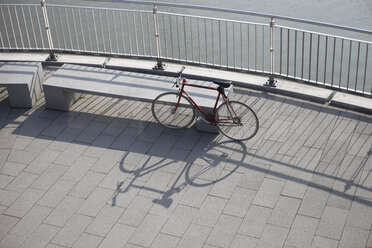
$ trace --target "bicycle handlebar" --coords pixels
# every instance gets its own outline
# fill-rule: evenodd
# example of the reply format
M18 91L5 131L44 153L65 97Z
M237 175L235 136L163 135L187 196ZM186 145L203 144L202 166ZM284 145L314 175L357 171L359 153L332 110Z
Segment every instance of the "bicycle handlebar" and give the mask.
M180 78L185 68L185 66L182 66L181 70L179 72L179 76Z

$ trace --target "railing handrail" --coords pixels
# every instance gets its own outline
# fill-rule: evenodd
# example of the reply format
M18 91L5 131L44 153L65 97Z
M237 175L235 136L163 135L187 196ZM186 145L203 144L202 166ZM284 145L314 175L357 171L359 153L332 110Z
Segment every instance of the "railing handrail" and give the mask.
M205 10L209 11L213 11L231 13L247 15L256 16L267 18L271 18L289 21L297 22L314 25L344 30L372 35L372 30L363 29L345 26L328 23L315 21L304 19L289 17L285 16L268 14L264 13L255 12L239 10L221 8L195 5L185 4L168 3L162 2L143 1L129 0L88 0L88 1L111 2L120 2L134 4L148 5L163 6L184 8Z

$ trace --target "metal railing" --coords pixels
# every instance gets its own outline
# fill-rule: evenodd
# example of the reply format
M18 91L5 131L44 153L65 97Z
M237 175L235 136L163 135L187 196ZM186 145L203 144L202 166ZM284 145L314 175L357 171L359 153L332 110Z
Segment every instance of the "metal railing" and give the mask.
M371 31L279 16L248 12L188 5L121 0L120 2L151 5L154 9L148 10L87 7L46 4L42 0L41 5L29 4L0 4L0 19L4 24L0 29L0 51L49 51L53 60L55 52L63 52L115 56L138 57L157 59L157 68L161 69L163 61L174 61L242 71L264 73L269 75L268 85L274 86L276 76L278 76L350 91L368 96L372 96L372 58L369 48L372 42L299 29L275 24L274 20L282 20L313 25L365 34L370 37ZM159 7L170 7L185 8L263 17L268 19L268 23L260 23L194 15L181 14L159 11Z

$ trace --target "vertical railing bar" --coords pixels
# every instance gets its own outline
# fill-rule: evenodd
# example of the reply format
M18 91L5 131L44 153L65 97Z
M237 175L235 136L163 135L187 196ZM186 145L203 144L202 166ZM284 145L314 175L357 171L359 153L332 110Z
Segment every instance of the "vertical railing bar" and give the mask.
M257 24L255 24L255 71L257 71Z
M297 62L297 30L295 30L295 38L294 47L295 45L294 50L294 78L296 78L296 74L297 68L296 66Z
M117 30L116 21L112 22L114 23L114 31L115 35L116 47L116 54L119 54L119 48L118 39ZM113 16L113 20L116 20L116 14L115 16L116 11L113 10L112 12Z
M226 35L226 66L228 69L229 65L229 59L228 54L229 56L228 49L229 51L228 46L228 34L227 21L225 21Z
M0 6L1 11L2 15L3 23L4 23L4 27L6 35L8 41L8 45L10 49L11 47L10 40L8 32L8 30L5 26L5 18L2 6ZM36 37L34 33L35 41L35 46L36 44ZM30 15L31 17L31 14Z
M93 51L92 41L91 37L91 33L90 31L91 29L89 24L88 13L87 15L88 9L85 9L85 16L87 24L88 34L89 41L90 47L90 51Z
M193 37L193 33L192 22L192 17L189 17L190 25L191 42L191 48L192 62L194 62L194 44L193 39L194 41Z
M126 44L124 36L123 20L122 15L122 11L120 11L119 14L120 24L121 34L123 45L123 52L124 56L126 54L125 51Z
M78 9L79 18L80 24L80 28L82 33L82 37L83 43L84 51L87 51L86 47L85 36L85 32L83 30L81 15L81 11L79 7Z
M2 48L5 48L5 43L4 45L3 37L1 36L3 36L1 32L0 33L0 37ZM4 28L6 31L5 22L2 22L4 23ZM2 13L2 7L0 4L0 9Z
M310 43L309 52L309 76L308 81L312 80L311 79L311 73L312 57L312 35L314 34L310 33L310 41L309 45Z
M198 38L198 48L199 52L198 50L199 56L199 65L201 62L201 55L200 40L200 27L199 18L197 18L197 22Z
M221 27L221 20L218 20L219 30L219 50L220 64L220 68L222 65L222 46L221 48L222 44L222 40Z
M208 38L207 33L206 18L204 18L204 29L205 33L204 31L205 35L205 44L206 58L205 63L208 64L208 51L207 38L207 36Z
M80 47L79 42L77 31L75 17L75 15L72 7L71 10L73 21L75 33L77 45L78 50L80 51Z
M65 14L67 22L68 32L70 40L70 47L71 51L73 49L72 40L70 28L69 21L70 18L68 18L67 11L67 7L63 8L65 9Z
M264 64L265 60L264 51L265 53L264 44L265 36L264 31L264 27L262 24L261 28L262 26L262 72L264 72Z
M113 54L112 47L111 31L110 29L111 29L109 25L108 18L108 12L109 11L105 10L106 21L107 31L108 29L108 34L110 49L110 53Z
M96 41L97 51L98 53L100 49L99 50L98 35L97 28L94 12L92 8L92 14L94 29Z
M57 42L58 48L60 48L60 43L57 30L56 22L55 17L54 9L53 7L51 8L52 12L52 16L54 27L55 33L57 40L56 38Z
M130 13L126 12L126 16L127 26L128 34L132 33L130 32L129 19L129 14ZM130 55L133 55L133 53L132 40L130 36L128 36L129 42L130 51Z
M232 22L233 30L232 34L233 36L233 67L235 70L236 66L236 52L235 37L235 22Z
M250 65L250 24L248 24L247 27L247 49L248 53L247 55L248 59L247 64L247 68L249 71Z
M302 63L301 68L302 66L301 71L301 79L303 79L304 69L304 48L305 36L305 32L302 32L303 36L302 34Z
M344 39L340 40L342 41L341 46L341 55L340 59L341 57L340 62L340 74L339 83L339 87L341 87L342 74L343 60L344 43Z
M348 69L347 82L347 89L349 89L349 84L350 74L351 60L352 44L352 40L350 40L349 53Z
M60 12L61 8L60 6L58 9L59 19L59 20L61 27L62 35L64 43L64 48L67 49L67 46L65 34L63 26L64 26L62 23L61 10Z
M143 46L143 55L146 55L146 49L144 36L144 32L143 21L142 14L143 13L139 12L140 19L141 29L142 40Z
M213 19L211 19L211 23L212 35L212 63L214 67L215 63L215 50L214 46L215 48L214 41L214 24Z
M132 12L133 22L135 37L136 45L137 57L139 54L139 46L138 41L137 26L135 12Z
M320 36L318 33L317 38L318 39L317 46L317 54L316 69L316 82L318 82L319 66L319 56L320 48L319 50L320 42Z
M11 16L12 18L10 11L9 5L7 6L9 18L13 34L13 36L15 41L15 45L16 49L18 49L18 45L17 42L18 44L16 37L13 25L13 22ZM41 31L41 28L40 29Z
M290 29L287 29L287 66L286 64L287 68L287 78L289 75L289 66L290 50Z
M334 82L334 78L335 62L335 55L336 41L336 37L334 37L333 40L334 40L333 44L333 48L332 61L333 59L332 64L332 72L331 81L331 85L332 87Z
M186 25L185 16L183 16L183 20L184 34L184 39L185 55L185 56L186 63L188 59L187 52L188 54L187 50L187 46L186 31Z
M180 42L179 27L179 19L177 15L176 17L176 22L177 30L176 28L177 32L177 38L178 44L177 42L178 46L178 59L180 62L181 58Z
M356 63L357 62L356 70L355 85L355 92L357 89L358 78L359 70L359 66L360 50L360 42L358 42L358 48L357 59Z
M368 57L368 49L369 45L367 42L366 47L366 54L365 61L364 76L363 89L363 93L365 93L366 76L367 71ZM371 92L369 93L372 93L372 84L371 87Z
M172 26L171 15L169 15L170 31L171 37L170 41L171 39L171 47L172 55L172 59L174 59L174 51L173 36L173 30Z
M146 13L147 29L148 33L148 37L150 52L150 57L154 56L153 55L151 42L150 35L150 28L149 13ZM163 27L163 31L164 35L163 34L164 39L164 43L165 47L166 57L168 57L167 48L167 43L165 29L164 19L164 15L160 15L162 16Z
M324 73L324 80L323 84L325 85L326 83L326 79L327 67L328 51L328 38L330 37L326 36L325 52L325 58Z
M240 54L241 62L240 60L241 68L240 68L242 71L243 67L243 45L242 30L242 23L240 23L240 46L241 44L240 49Z
M98 10L100 23L101 29L101 33L103 41L103 53L106 53L106 47L105 43L106 45L105 36L103 31L103 27L102 18L101 11L100 9Z
M31 48L31 45L29 36L28 25L26 23L25 15L24 10L24 6L21 6L22 12L23 22L25 26L26 35L28 42L28 47Z
M283 43L282 45L283 41L282 34L283 28L280 27L280 49L279 54L280 52L279 69L279 74L282 75L282 64L283 56L282 49Z
M43 36L42 35L42 31L40 21L38 7L37 9L35 5L36 14L38 23L40 36L42 45L42 49L45 49Z
M24 45L24 43L21 30L20 25L20 24L17 11L16 6L14 6L14 8L16 19L19 32L22 46L23 50L25 48Z

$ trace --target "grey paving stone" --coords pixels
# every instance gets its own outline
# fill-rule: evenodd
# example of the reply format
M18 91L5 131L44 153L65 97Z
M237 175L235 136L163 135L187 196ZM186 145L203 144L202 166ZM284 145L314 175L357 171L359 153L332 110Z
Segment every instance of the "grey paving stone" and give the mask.
M47 207L36 205L14 226L14 228L9 232L12 234L27 237L33 233L40 225L50 213L51 213L52 209Z
M285 141L287 136L290 129L289 128L291 124L291 121L286 120L276 119L273 123L268 129L264 138L265 139L274 141L283 142Z
M32 139L28 137L18 136L16 136L15 141L12 147L11 147L12 149L23 150L25 149L27 145L31 143Z
M237 186L244 188L255 190L259 189L264 179L266 174L270 167L269 165L253 164L248 167L246 171L242 176Z
M83 233L73 246L73 248L93 248L98 247L101 242L104 239L101 237L97 237L99 236L92 235L85 233Z
M296 165L295 164L296 158L294 157L285 155L277 154L272 161L270 168L267 174L266 173L266 178L270 178L272 179L286 181L292 170L292 167Z
M298 170L294 168L291 172L289 176L289 178L285 184L282 191L282 194L291 197L298 198L302 199L303 198L305 194L309 184L313 176L313 173L308 171Z
M87 216L76 214L74 214L55 237L52 241L53 244L55 244L63 246L72 247L74 243L78 240L83 233L85 229L89 224L92 220L92 218Z
M135 198L125 211L123 215L121 217L118 222L124 224L135 227L138 227L141 223L141 222L145 217L153 205L154 204L152 199L150 198L140 196L136 196Z
M37 156L25 169L25 171L37 174L42 174L57 158L60 154L60 153L61 152L48 149L46 149Z
M329 196L329 191L321 189L310 187L308 187L302 202L298 213L304 215L317 218L320 218L322 214Z
M284 182L276 180L265 178L255 197L253 201L253 204L272 208L275 206L276 202L278 199L284 185Z
M80 207L83 204L84 200L79 198L74 197L66 196L63 200L52 212L46 219L44 223L56 226L63 227L71 217Z
M88 171L84 176L75 186L69 193L69 195L85 199L87 199L89 196L95 189L100 183L104 178L106 176L105 174L89 171Z
M54 141L53 140L49 146L49 149L63 152L70 144L81 132L81 130L77 129L70 128L66 128L58 135Z
M300 215L297 215L292 226L285 244L296 247L310 247L311 244L317 228L319 221L319 220L314 218Z
M339 243L339 241L332 239L327 238L319 236L314 236L313 242L312 243L311 248L337 248Z
M139 195L145 196L148 197L158 198L158 196L162 194L168 184L173 177L173 174L160 171L155 171L151 176L142 189L140 190Z
M260 238L262 233L271 214L272 210L272 209L264 207L253 205L251 205L245 217L244 218L238 231L239 234L242 234L250 236L257 238Z
M113 136L117 136L129 125L129 121L128 119L118 118L114 118L110 124L103 130L103 134L111 135Z
M2 240L6 235L16 224L20 219L15 217L4 215L0 215L0 223L1 221L0 230L0 240Z
M10 154L10 149L0 149L0 173L3 167L6 162L9 152ZM1 132L1 128L0 130Z
M178 243L180 240L180 238L165 234L161 233L160 233L155 240L151 246L151 247L156 248L171 248L176 247Z
M353 155L364 156L362 157L367 156L368 152L369 152L371 143L372 143L372 138L371 140L370 134L354 134L352 138L351 139L348 151L347 152L348 154Z
M163 126L157 123L150 123L143 131L139 137L138 138L139 140L149 142L151 143L156 142L156 141L162 133L164 130Z
M51 225L41 224L32 234L24 243L24 245L22 245L22 248L42 248L47 246L48 244L60 230L60 228Z
M1 137L0 148L3 149L11 149L13 146L16 140L16 136L15 135L13 136L14 135L11 135L7 136L3 136Z
M110 171L120 160L124 154L124 152L119 150L107 149L104 153L97 161L91 169L93 171L103 173L109 173Z
M327 237L339 240L341 237L342 232L348 215L348 211L347 210L326 206L323 213L319 224L317 229L316 234L325 237Z
M97 138L85 151L83 154L85 156L97 158L100 158L104 153L109 146L113 143L116 138L116 136L102 134L97 137Z
M372 184L372 175L371 171L363 171L361 175L360 182L356 192L356 195L359 197L372 199L372 190L371 192Z
M32 140L25 148L26 151L29 151L34 153L39 154L45 150L51 142L52 140L49 138L44 136L40 136L37 138Z
M77 212L78 213L90 216L95 217L99 212L112 197L115 191L99 187L97 187L79 209Z
M6 206L0 206L0 215L8 208Z
M36 157L38 154L36 153L24 150L18 150L12 149L9 154L7 160L7 161L16 163L20 163L26 165L30 164Z
M96 121L93 121L89 123L89 124L76 139L76 141L85 143L89 143L89 144L93 142L105 128L107 125L107 123L100 122Z
M106 205L100 212L97 216L89 225L84 232L89 233L98 236L105 237L112 227L123 213L125 209L123 208L112 206Z
M22 193L23 192L35 181L38 176L37 174L30 173L26 172L22 172L5 188L10 191L14 191Z
M299 208L301 201L297 199L287 197L283 196L280 196L277 202L268 222L269 223L271 224L280 226L290 228Z
M37 189L48 191L61 176L67 171L68 167L60 165L54 164L52 164L32 183L31 187Z
M236 231L237 231L242 220L241 218L225 215L221 214L219 219L217 223L213 228L208 239L207 239L206 243L217 246L222 247L228 247L231 243L235 235Z
M203 226L194 224L191 224L184 235L183 236L177 247L180 248L186 248L190 247L201 248L207 239L212 229L208 227Z
M225 199L220 198L212 196L208 196L199 210L193 220L193 223L210 227L212 227L217 223L218 219L227 203L227 200Z
M162 229L161 232L167 234L180 237L184 234L191 222L195 215L198 209L187 206L179 205L178 205L173 212Z
M0 204L4 206L10 206L17 198L20 194L19 192L15 192L4 190L0 190Z
M268 140L264 140L262 145L260 146L252 160L253 165L254 164L258 163L261 164L270 165L271 161L277 153L282 146L284 144L281 142L272 141Z
M129 241L130 243L142 246L149 247L152 243L158 234L165 223L167 218L163 217L149 214L147 214L143 221L130 238Z
M105 248L110 248L123 247L127 242L136 229L132 227L117 223L111 230L105 238L100 245L100 247Z
M234 238L230 246L232 248L255 248L259 240L255 238L248 236L237 234Z
M15 248L21 247L23 243L24 243L27 238L26 236L21 236L12 234L8 234L1 240L0 245L0 247Z
M362 229L354 227L348 226L346 226L343 232L342 238L341 238L340 242L339 247L346 248L350 247L357 248L363 248L367 246L367 242L369 233L369 230Z
M136 140L139 135L140 135L142 130L135 128L127 127L117 138L111 146L111 148L120 150L124 151L129 149L133 144Z
M14 216L22 218L31 208L33 208L34 204L44 195L45 191L38 190L34 189L26 189L17 199L17 200L13 202L10 206L4 213L8 215Z
M93 166L97 159L93 158L80 156L70 167L66 172L61 178L62 180L74 182L79 182L89 170L89 169L93 167Z
M73 182L66 181L59 179L43 196L38 202L38 204L45 206L51 207L55 207L63 200L70 190L74 187L75 183Z
M242 175L243 174L237 173L232 173L229 171L227 171L223 170L218 179L222 181L217 181L209 193L211 195L228 199L230 198L240 179Z
M69 122L69 127L72 128L84 130L95 117L94 115L86 113L80 113L70 124Z
M338 208L348 209L348 211L351 207L351 206L357 187L353 182L347 183L344 182L346 181L340 181L336 179L332 187L332 190L329 197L327 201L327 205Z
M370 229L369 236L367 243L367 247L372 247L372 236L371 231Z
M349 225L355 227L366 229L370 229L372 222L372 209L370 206L370 201L363 201L366 199L360 198L354 198L347 220L347 225Z
M0 171L2 175L7 175L15 177L19 175L23 170L26 166L26 165L19 163L17 163L6 161L2 167L1 171Z
M281 247L283 246L289 230L286 228L273 225L267 224L257 245L257 247L266 247L268 248Z
M74 162L78 160L78 159L88 146L81 144L74 144L72 143L68 145L68 146L60 155L54 162L59 164L69 166L73 165Z
M118 186L119 185L127 181L130 174L127 172L123 171L120 164L116 164L100 183L99 186L105 188L111 189L113 190L117 190Z
M236 187L226 206L223 211L223 213L230 215L239 217L243 218L248 210L255 196L256 192L256 191L238 187Z
M138 181L134 182L131 180L126 180L119 182L117 185L116 191L113 197L112 198L111 205L113 206L117 206L127 208L137 196L139 192L144 184L144 182L142 182Z

